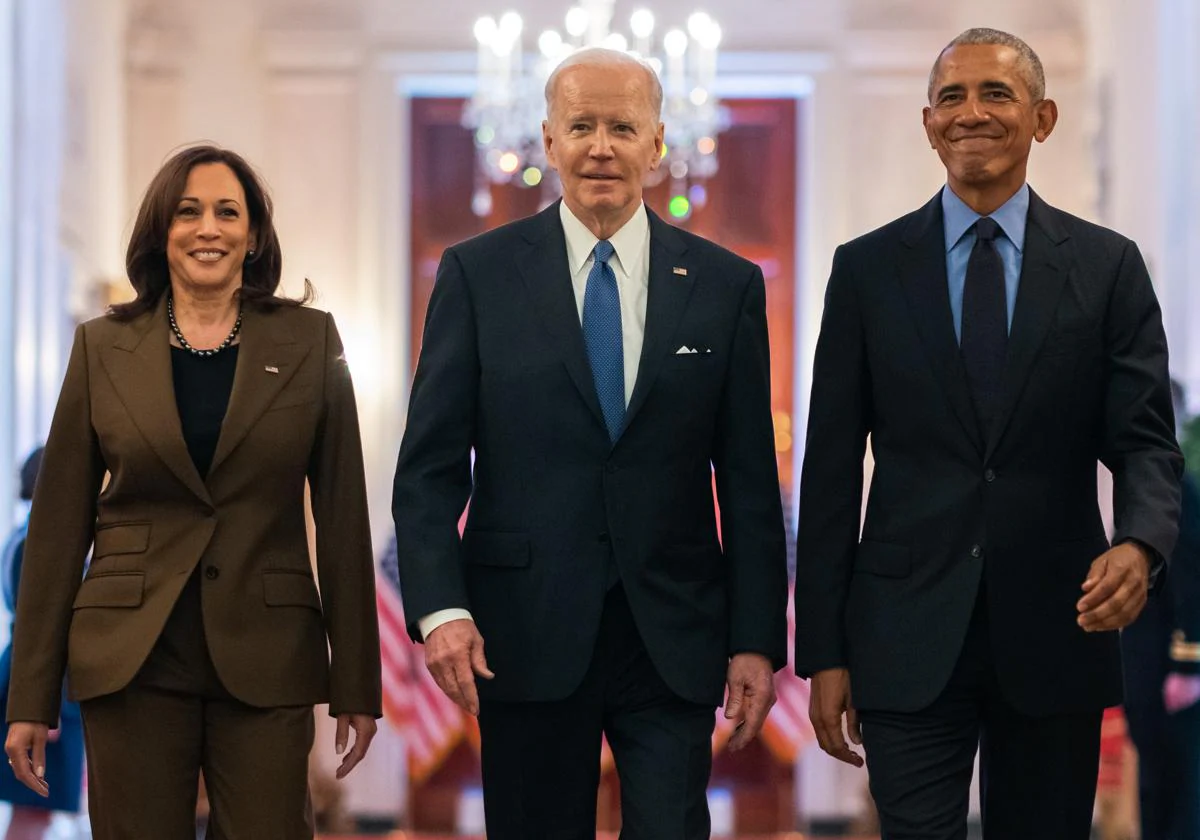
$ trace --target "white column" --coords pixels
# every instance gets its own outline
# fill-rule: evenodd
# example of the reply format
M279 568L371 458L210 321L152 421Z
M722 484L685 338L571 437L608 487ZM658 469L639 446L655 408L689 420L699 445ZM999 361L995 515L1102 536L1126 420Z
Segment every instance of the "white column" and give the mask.
M87 52L86 141L85 162L91 196L86 246L87 274L79 279L87 283L124 278L124 252L133 222L126 212L130 202L127 179L127 120L126 37L129 0L75 0L76 13L86 20L87 30L77 34ZM76 291L75 301L81 301L85 289Z
M1200 403L1200 341L1195 336L1195 317L1200 311L1200 193L1200 165L1196 161L1196 151L1200 146L1200 118L1195 111L1200 105L1200 6L1193 0L1164 0L1160 4L1159 35L1159 77L1154 88L1159 94L1161 161L1160 177L1164 186L1162 213L1162 255L1157 274L1172 356L1172 371L1189 386L1189 402L1194 410Z
M15 140L14 130L15 94L15 0L0 0L0 528L7 529L15 515L16 490L13 477L16 471L15 446L12 421L15 391L15 371L12 365L14 343L12 331L15 320L15 279L13 255L14 248Z
M8 414L12 421L12 454L17 460L45 437L60 385L71 326L65 303L68 297L70 266L60 231L60 208L65 90L65 22L61 0L17 0L15 77L16 81L15 121L11 135L15 140L13 214L14 285L12 325L14 377Z
M1134 4L1116 0L1088 5L1093 38L1092 46L1100 107L1101 176L1106 188L1101 195L1102 222L1137 241L1149 265L1163 309L1174 374L1188 385L1192 410L1200 404L1200 340L1192 338L1194 313L1200 312L1200 167L1193 157L1200 144L1200 121L1195 112L1200 103L1200 7L1192 0L1155 0Z

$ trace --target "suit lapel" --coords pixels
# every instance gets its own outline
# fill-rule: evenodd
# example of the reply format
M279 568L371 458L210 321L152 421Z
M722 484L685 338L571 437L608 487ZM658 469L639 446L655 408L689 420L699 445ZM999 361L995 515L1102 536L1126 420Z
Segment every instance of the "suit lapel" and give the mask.
M1067 237L1048 206L1031 190L1021 275L1013 317L1003 378L1002 399L994 431L988 443L987 456L991 456L1004 432L1029 375L1041 345L1053 321L1068 273L1062 265L1057 252L1058 247Z
M955 332L949 297L944 230L942 220L941 197L940 193L913 216L902 237L898 269L901 282L921 340L939 382L961 426L980 453L984 449Z
M533 219L516 262L538 318L550 336L578 391L607 436L606 427L588 360L568 263L565 236L559 216L559 202L555 202Z
M663 222L647 208L650 225L650 244L649 281L644 337L636 381L626 415L625 424L626 429L644 404L665 359L673 347L673 339L690 298L699 267L680 260L688 247L672 227ZM681 275L673 272L675 267L684 267L688 273Z
M247 306L243 312L243 326L240 335L237 365L229 403L209 472L210 477L221 466L265 411L288 384L313 346L307 342L298 342L285 323L285 312L265 313Z
M164 294L153 312L141 316L125 325L117 341L110 347L102 348L100 356L106 373L118 397L146 442L180 481L202 500L211 501L207 490L189 454L183 436L175 396Z

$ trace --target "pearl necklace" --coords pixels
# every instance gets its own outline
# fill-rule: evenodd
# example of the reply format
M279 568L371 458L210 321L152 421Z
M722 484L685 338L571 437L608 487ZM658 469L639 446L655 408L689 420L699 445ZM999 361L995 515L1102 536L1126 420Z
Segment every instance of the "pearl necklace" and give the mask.
M206 357L215 355L228 348L238 335L242 324L242 312L240 306L236 320L230 333L217 347L206 350L200 350L191 346L184 336L177 323L174 312L173 303L173 296L168 295L167 306L167 311L170 327L175 337L183 349L194 355Z

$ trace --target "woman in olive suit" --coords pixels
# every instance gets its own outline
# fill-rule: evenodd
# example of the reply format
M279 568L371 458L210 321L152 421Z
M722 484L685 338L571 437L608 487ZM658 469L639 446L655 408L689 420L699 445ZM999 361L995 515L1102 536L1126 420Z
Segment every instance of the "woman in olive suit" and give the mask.
M16 615L6 751L17 778L44 795L46 734L57 718L64 671L72 698L81 703L87 753L89 808L96 839L193 837L198 775L202 769L211 805L209 837L289 840L314 836L307 787L307 757L314 738L313 704L326 703L338 721L335 749L345 755L338 776L347 774L366 753L380 713L379 644L361 448L353 389L332 317L276 295L282 263L268 196L250 165L231 151L201 145L180 151L159 170L143 199L127 253L127 272L137 297L78 327L34 498ZM307 482L316 529L316 580L309 556L304 499ZM92 559L85 578L82 564L90 546Z

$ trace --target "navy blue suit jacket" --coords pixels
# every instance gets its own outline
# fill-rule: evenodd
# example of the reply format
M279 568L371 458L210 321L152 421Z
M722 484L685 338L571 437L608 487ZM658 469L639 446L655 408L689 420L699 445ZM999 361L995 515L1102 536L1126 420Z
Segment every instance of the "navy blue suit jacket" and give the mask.
M648 653L669 688L691 702L720 704L728 656L744 651L766 654L779 668L786 660L786 553L771 421L764 277L754 264L650 215L651 251L644 346L624 430L615 445L610 442L592 380L571 280L558 204L451 248L443 255L430 305L395 478L393 504L402 595L414 638L417 618L450 606L470 609L481 631L495 679L479 684L485 698L537 701L565 698L579 685L591 658L607 588L607 563L614 560ZM721 502L721 542L713 505L713 473ZM456 525L469 499L469 514L461 541Z
M980 434L954 331L949 301L940 195L917 211L839 248L834 258L816 356L799 514L796 591L796 663L801 674L848 665L856 707L912 712L932 702L947 683L961 649L982 579L985 583L993 655L1001 687L1009 703L1031 716L1091 710L1121 702L1121 670L1117 632L1087 634L1076 625L1076 605L1091 562L1108 547L1097 499L1097 461L1107 464L1114 477L1116 540L1136 539L1168 558L1176 541L1182 459L1174 437L1166 341L1152 285L1136 245L1122 236L1053 208L1031 192L1021 278L1009 339L1001 408L990 438ZM862 462L869 435L875 469L862 523Z

